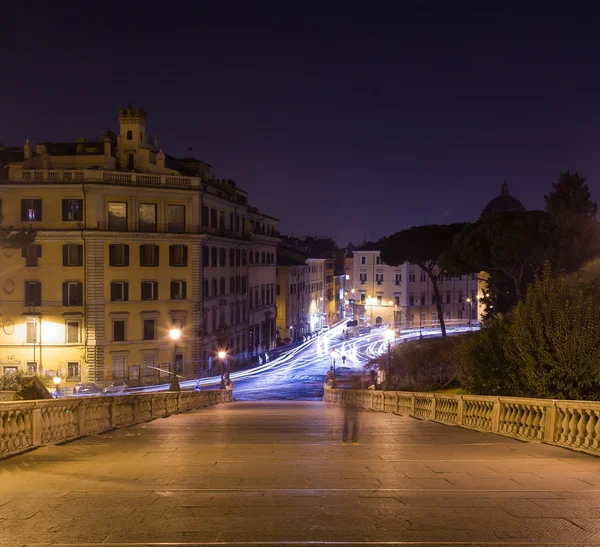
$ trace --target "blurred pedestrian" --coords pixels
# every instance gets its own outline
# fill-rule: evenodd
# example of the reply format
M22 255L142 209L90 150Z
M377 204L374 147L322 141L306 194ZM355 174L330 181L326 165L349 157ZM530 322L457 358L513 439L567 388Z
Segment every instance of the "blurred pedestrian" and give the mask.
M344 420L342 440L344 445L348 443L350 429L351 427L351 439L353 444L358 444L359 420L359 410L356 406L348 404L344 404Z

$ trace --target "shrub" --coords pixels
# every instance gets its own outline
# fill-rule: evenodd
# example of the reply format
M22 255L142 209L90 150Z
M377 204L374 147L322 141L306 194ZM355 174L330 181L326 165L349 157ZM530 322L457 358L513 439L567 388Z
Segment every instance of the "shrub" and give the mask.
M14 391L18 393L22 390L21 378L23 377L23 371L17 371L17 372L0 376L0 391Z
M584 291L578 278L561 276L553 278L548 266L542 276L529 287L525 301L520 303L513 311L510 329L505 345L505 353L513 368L518 371L519 383L526 394L533 397L596 400L600 399L600 311L600 301L595 291Z
M521 391L518 382L518 375L514 368L512 363L507 360L504 349L510 326L509 319L500 317L489 319L480 330L471 334L464 344L464 356L460 373L460 379L461 387L471 393L483 395L518 395Z

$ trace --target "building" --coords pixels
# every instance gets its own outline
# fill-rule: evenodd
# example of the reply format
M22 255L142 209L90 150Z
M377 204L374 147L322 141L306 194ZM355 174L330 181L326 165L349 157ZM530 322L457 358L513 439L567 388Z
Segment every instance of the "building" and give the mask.
M327 322L328 301L326 299L325 264L328 259L322 258L309 258L305 261L309 268L308 272L309 280L309 289L310 301L309 306L310 326L311 332L318 330Z
M406 263L396 267L385 265L381 259L380 252L372 244L352 251L354 285L350 290L350 301L354 306L356 318L369 325L393 324L401 328L422 327L434 325L439 322L437 307L434 298L432 286L427 274L417 266ZM479 320L482 310L479 301L481 297L477 276L442 277L439 281L439 287L444 313L446 322L465 323L471 320Z
M178 159L164 153L146 130L146 114L142 109L120 109L117 134L108 131L92 141L80 138L71 143L25 143L20 157L13 147L4 151L7 175L2 181L1 226L32 227L37 230L35 244L23 249L3 249L0 277L2 288L2 308L0 336L0 372L7 373L19 369L61 375L69 387L84 380L104 384L123 378L132 386L166 382L171 362L185 377L196 377L215 364L215 353L226 349L229 359L239 360L274 344L274 310L275 249L278 242L277 219L263 215L249 205L247 193L237 187L234 181L214 178L210 165L193 158ZM176 341L169 336L173 329L180 329L181 337ZM250 299L250 286L260 297Z
M281 341L288 337L295 340L309 334L311 330L309 309L310 305L309 292L309 267L304 260L282 254L277 257L276 299L277 309L277 330Z
M524 212L525 208L521 202L516 198L510 195L508 188L508 185L505 181L501 186L501 190L499 195L491 200L484 208L481 214L482 219L487 218L496 213L511 212Z

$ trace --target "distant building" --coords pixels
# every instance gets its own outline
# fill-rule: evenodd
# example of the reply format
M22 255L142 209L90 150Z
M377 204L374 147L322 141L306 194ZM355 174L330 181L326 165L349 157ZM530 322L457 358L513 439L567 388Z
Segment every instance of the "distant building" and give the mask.
M519 200L509 194L508 186L505 181L501 186L500 195L494 198L486 205L481 214L482 219L486 218L496 213L509 212L524 212L525 208Z
M406 263L396 267L383 264L377 244L372 244L356 249L352 252L353 271L352 277L354 284L350 291L349 304L354 307L356 318L364 324L372 325L387 324L402 328L425 327L439 324L439 319L432 286L426 273L416 266ZM442 277L439 282L440 295L445 320L450 322L465 323L471 320L479 320L482 309L479 300L483 296L479 293L477 277L469 275L454 277Z
M304 260L279 254L277 258L276 296L277 308L277 330L281 341L288 337L294 340L308 334L311 330L309 309L310 303L309 290L309 267Z

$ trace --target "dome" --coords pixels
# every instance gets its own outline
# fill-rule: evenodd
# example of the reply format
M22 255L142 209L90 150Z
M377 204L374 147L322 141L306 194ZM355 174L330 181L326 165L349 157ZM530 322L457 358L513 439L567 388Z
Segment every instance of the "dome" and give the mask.
M491 200L482 211L481 218L485 218L495 213L510 212L524 212L525 208L521 202L516 198L510 195L508 189L506 182L502 184L500 195Z

